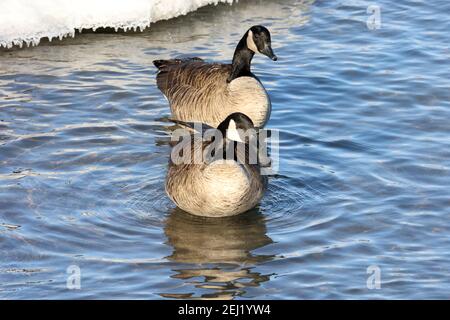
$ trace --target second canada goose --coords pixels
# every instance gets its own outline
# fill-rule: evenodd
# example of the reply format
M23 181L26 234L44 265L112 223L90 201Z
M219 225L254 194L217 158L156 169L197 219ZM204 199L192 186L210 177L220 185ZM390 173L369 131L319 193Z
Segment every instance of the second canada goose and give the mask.
M245 131L254 128L252 121L245 115L241 113L233 113L222 122L216 131L219 131L224 140L212 141L201 140L201 143L192 143L192 139L183 140L177 144L178 150L189 150L189 157L196 154L204 155L208 146L215 142L224 149L216 149L216 153L210 161L203 159L198 162L193 162L191 157L188 162L178 163L176 158L179 154L172 153L166 180L166 192L175 204L183 210L195 215L213 217L220 217L236 215L244 212L256 206L261 199L265 190L267 182L266 176L261 175L260 167L257 161L253 164L249 160L250 145L235 141L244 141ZM234 149L234 158L224 158L222 152L230 147Z
M231 64L208 63L199 58L160 60L152 61L159 70L157 77L157 86L168 99L173 117L185 121L197 121L216 127L229 115L235 112L240 112L247 115L258 129L263 127L269 118L271 110L271 101L264 87L257 77L251 71L251 62L255 53L261 53L276 62L277 58L272 49L270 32L264 26L253 26L243 36L236 47Z

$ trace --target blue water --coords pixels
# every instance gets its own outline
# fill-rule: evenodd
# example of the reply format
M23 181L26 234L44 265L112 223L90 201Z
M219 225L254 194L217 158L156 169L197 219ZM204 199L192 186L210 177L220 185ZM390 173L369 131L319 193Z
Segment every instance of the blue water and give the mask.
M184 17L157 23L143 33L86 33L60 42L42 43L38 47L0 52L0 299L136 298L141 299L192 298L254 299L361 299L450 298L450 29L448 1L240 1L236 4L205 7ZM253 67L272 97L273 111L267 127L280 130L280 165L278 174L270 177L268 190L258 209L230 219L200 219L177 210L164 193L164 181L169 155L167 118L169 114L168 104L156 87L152 59L190 55L218 61L229 61L239 37L253 24L265 24L272 32L273 47L280 60L275 63L262 56L255 57ZM67 288L68 267L77 266L81 272L80 290ZM379 29L369 29L366 23L371 14L366 11L371 4L380 8Z

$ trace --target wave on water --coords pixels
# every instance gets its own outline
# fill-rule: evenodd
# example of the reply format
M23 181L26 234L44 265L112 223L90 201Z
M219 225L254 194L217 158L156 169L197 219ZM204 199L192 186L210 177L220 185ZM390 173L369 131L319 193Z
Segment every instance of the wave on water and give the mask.
M52 38L62 38L68 36L75 37L75 30L90 29L96 29L102 27L127 30L143 30L153 22L173 18L194 11L203 6L223 2L231 4L235 0L126 0L41 0L0 0L0 47L12 48L15 44L20 47L24 45L38 45L42 38L48 38L51 42Z

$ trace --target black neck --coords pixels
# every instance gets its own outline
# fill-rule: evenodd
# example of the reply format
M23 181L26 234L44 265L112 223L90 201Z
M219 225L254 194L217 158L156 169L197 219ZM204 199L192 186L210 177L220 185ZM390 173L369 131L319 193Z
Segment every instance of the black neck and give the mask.
M242 38L239 42L235 50L232 62L232 70L227 80L229 82L239 77L243 76L247 76L251 75L250 66L251 68L251 61L254 55L254 52L248 48L246 43L247 39L248 31Z

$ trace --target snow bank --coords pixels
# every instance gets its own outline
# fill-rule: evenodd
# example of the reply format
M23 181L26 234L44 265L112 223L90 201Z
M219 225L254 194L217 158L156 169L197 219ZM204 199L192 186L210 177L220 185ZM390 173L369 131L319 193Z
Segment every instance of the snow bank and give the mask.
M151 22L167 19L186 14L208 4L216 4L220 2L226 2L231 4L234 0L0 0L0 47L10 48L14 45L37 45L41 38L47 37L50 41L54 38L62 38L68 36L74 36L76 29L83 29L105 27L120 28L126 31L130 29L141 30L149 26Z

